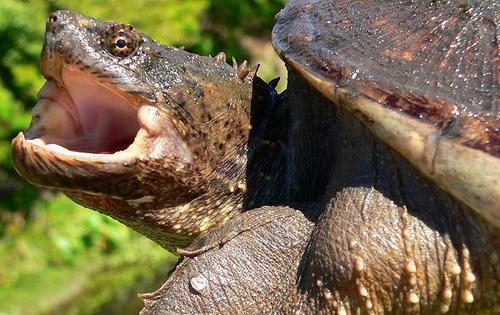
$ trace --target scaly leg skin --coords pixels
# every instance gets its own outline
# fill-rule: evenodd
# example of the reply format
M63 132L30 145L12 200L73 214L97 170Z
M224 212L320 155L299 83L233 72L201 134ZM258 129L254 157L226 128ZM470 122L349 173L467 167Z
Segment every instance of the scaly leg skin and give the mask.
M284 304L290 294L295 294L295 285L300 261L313 225L300 211L285 207L264 207L244 213L228 222L222 229L216 230L199 239L188 248L181 251L195 257L185 259L176 268L164 285L154 293L141 295L146 304L141 315L164 314L262 314L269 313Z
M302 261L299 289L303 297L301 306L305 313L333 314L500 314L500 232L469 209L420 175L406 160L375 138L370 133L352 114L337 109L336 119L337 141L336 149L337 155L329 187L324 202L324 212L320 217ZM298 306L290 305L283 307L283 313L290 313Z
M267 207L248 211L232 220L221 229L208 234L180 252L190 257L178 266L169 279L157 292L145 296L146 306L141 314L343 314L500 314L500 232L418 173L406 160L375 138L352 114L336 109L334 120L324 124L335 131L334 156L324 155L324 163L329 163L330 180L326 194L315 204L309 202L310 217L317 223L313 226L300 211L282 207ZM335 106L291 73L287 101L292 119L303 117L302 112L315 106L326 108ZM298 167L302 163L300 149L292 163ZM289 130L299 133L306 124ZM325 116L318 115L311 118L324 120ZM304 152L303 159L310 158Z

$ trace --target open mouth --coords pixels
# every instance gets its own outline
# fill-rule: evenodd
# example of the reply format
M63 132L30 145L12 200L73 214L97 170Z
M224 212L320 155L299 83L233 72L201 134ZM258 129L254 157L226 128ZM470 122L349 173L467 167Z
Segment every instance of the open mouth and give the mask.
M14 159L18 172L27 167L34 174L40 171L40 164L35 161L42 159L58 164L63 162L72 166L75 161L96 165L130 164L139 159L160 159L168 157L189 163L193 160L186 144L167 114L156 106L134 96L126 97L126 92L100 82L92 76L72 66L63 65L59 81L49 78L38 94L39 100L32 112L32 121L27 131L18 135L13 141L14 149Z
M124 96L100 83L89 75L70 66L64 66L61 77L64 87L59 86L55 80L48 80L38 95L39 100L32 112L32 122L26 133L26 139L32 143L50 149L96 154L112 154L127 149L134 141L140 129L138 114L138 106L125 98Z
M153 103L148 99L144 99L119 87L114 87L112 83L102 83L91 75L68 65L64 65L57 79L47 76L47 81L38 94L39 99L32 112L32 121L27 131L19 133L13 140L13 163L19 174L28 181L36 185L64 189L68 191L80 191L95 196L109 191L114 196L119 196L123 187L141 179L135 176L144 170L140 165L165 165L163 160L172 157L179 163L192 161L187 145L173 124L167 110L161 107L162 103ZM135 193L125 190L127 197L133 197Z

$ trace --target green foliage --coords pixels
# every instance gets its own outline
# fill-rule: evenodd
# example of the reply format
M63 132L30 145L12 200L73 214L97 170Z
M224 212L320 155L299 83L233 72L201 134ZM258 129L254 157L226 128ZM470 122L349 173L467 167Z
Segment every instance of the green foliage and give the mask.
M35 1L29 5L21 1L8 1L0 1L0 116L0 215L2 210L9 209L26 213L37 195L36 190L23 184L15 174L11 165L10 140L16 133L28 125L30 118L29 109L34 102L37 89L41 87L43 81L38 72L38 60L43 41L45 11L45 5L40 1ZM0 219L0 236L4 225Z
M153 272L156 268L174 263L176 259L148 240L108 217L76 205L60 193L53 196L44 196L46 200L38 200L34 204L30 219L26 221L20 215L12 214L7 227L8 232L0 241L0 305L0 313L18 308L22 310L34 308L36 309L51 308L67 298L75 299L74 294L81 296L78 292L85 290L87 278L99 271L99 274L109 269L121 268L119 274L126 270L130 270L129 265L146 269L139 273ZM100 283L101 286L108 286L99 293L102 298L111 296L110 283ZM92 304L101 304L105 302L94 298ZM130 277L129 272L122 275ZM116 277L118 273L114 272L112 276ZM134 283L132 278L127 283ZM132 274L138 274L137 269Z
M25 220L20 216L12 214L9 223L6 227L8 232L0 241L0 266L15 265L16 269L4 268L0 269L0 284L5 285L15 283L18 274L35 271L50 266L61 266L74 264L81 256L104 255L114 254L126 248L137 247L136 241L141 238L140 247L145 246L157 254L164 251L160 249L152 249L153 244L141 237L136 233L110 218L77 205L61 194L51 196L50 194L43 199L35 202L29 219ZM126 258L134 260L132 255ZM127 256L131 251L125 251Z
M80 1L70 0L52 0L50 6L54 9L68 9L77 11L87 15L93 16L108 20L117 21L133 24L136 28L157 40L164 43L185 45L189 45L200 40L201 28L199 21L200 16L207 10L209 4L209 0L165 0L161 1L153 0L145 0L125 2L121 0L108 0L105 5L99 0Z
M211 47L204 47L199 49L208 54L207 48L212 51L217 49L225 51L239 60L251 57L249 54L241 45L241 38L245 36L252 36L259 37L264 36L268 38L274 23L274 16L285 4L287 0L249 0L245 1L237 0L212 0L208 10L204 18L204 33L210 40Z

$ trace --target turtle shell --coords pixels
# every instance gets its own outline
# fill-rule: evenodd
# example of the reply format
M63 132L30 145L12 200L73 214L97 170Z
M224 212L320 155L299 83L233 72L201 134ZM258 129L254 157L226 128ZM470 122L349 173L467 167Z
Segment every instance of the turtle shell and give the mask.
M273 34L273 45L282 59L319 91L339 106L355 114L376 135L392 148L404 156L420 171L437 183L440 187L471 207L496 227L500 227L500 114L498 20L499 5L496 0L445 1L439 0L412 1L362 0L291 0L277 16Z

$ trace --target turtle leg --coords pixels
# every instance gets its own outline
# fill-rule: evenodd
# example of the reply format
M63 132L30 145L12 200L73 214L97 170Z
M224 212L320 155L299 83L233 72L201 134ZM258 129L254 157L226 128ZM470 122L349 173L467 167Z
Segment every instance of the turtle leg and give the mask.
M310 313L355 314L415 314L460 313L471 314L500 312L500 252L499 231L485 221L466 206L453 198L421 175L402 157L373 136L352 114L338 109L336 115L336 129L338 134L334 164L329 187L324 200L324 209L315 228L302 262L299 289L309 303Z
M313 225L300 211L285 207L264 207L243 213L228 222L225 226L198 239L188 248L181 251L190 254L176 268L162 287L153 293L141 295L146 305L140 314L264 314L269 313L283 305L290 295L296 296L296 281L300 259L304 250Z

